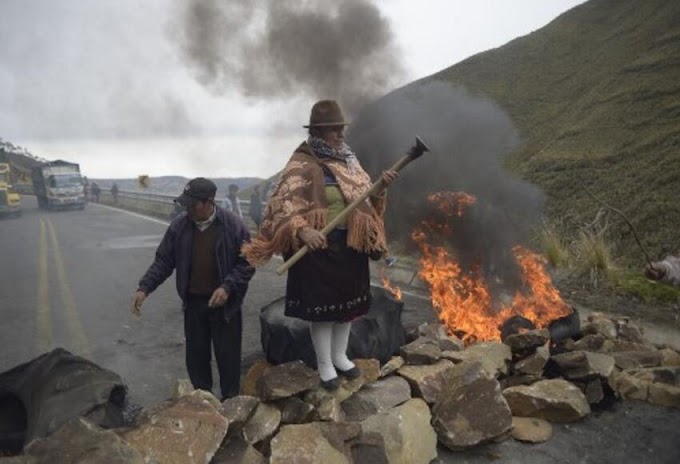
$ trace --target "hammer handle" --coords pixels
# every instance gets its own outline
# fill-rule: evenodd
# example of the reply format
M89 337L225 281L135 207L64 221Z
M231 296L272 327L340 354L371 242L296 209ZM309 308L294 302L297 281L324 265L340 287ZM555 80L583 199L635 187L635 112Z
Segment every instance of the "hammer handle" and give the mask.
M372 184L370 188L351 203L323 228L320 232L325 236L340 223L360 204L376 192L383 186L384 182L381 177L379 180ZM298 261L310 250L308 246L304 245L292 256L280 266L276 270L278 276L282 274ZM398 172L415 158L410 153L403 157L388 170L390 170Z

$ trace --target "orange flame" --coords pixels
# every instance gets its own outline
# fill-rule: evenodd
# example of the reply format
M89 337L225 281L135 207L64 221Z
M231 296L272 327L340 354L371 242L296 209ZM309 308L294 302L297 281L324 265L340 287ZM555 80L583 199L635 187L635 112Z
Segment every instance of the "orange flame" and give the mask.
M394 298L398 301L402 301L402 292L400 288L392 283L388 278L386 274L385 268L381 268L379 272L379 276L381 279L384 288L390 292Z
M473 269L467 273L463 273L455 258L445 247L432 245L428 241L428 233L450 232L450 227L446 224L425 222L411 235L421 252L419 276L429 285L432 303L440 319L451 333L460 333L466 342L496 340L500 339L500 327L503 322L514 315L520 315L532 321L537 328L546 327L552 320L571 314L571 310L562 300L545 270L545 260L540 256L520 246L513 247L513 254L521 270L523 283L527 289L523 292L517 291L511 304L494 307L490 293L479 269ZM438 210L448 217L455 216L462 217L464 210L476 201L475 197L461 192L440 192L429 196L429 200L435 202Z

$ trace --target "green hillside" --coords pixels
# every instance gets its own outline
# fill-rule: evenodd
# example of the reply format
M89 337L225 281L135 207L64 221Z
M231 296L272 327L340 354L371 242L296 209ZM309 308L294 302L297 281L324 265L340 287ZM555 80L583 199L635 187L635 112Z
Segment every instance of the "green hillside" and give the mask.
M574 232L580 224L592 220L600 206L584 189L583 184L596 196L626 213L653 257L680 250L680 2L669 0L592 0L565 13L543 28L496 49L479 54L426 79L410 84L415 87L429 81L442 80L465 87L468 91L491 98L508 113L519 131L523 144L507 160L507 167L525 179L540 186L547 195L547 213L550 218L563 220L564 232ZM640 263L643 257L622 220L613 237L619 242L619 251L629 264Z

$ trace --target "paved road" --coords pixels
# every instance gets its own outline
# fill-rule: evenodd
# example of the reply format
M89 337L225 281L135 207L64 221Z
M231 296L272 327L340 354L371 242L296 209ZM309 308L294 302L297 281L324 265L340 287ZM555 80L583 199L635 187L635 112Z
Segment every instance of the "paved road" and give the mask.
M128 311L129 301L139 279L152 261L155 250L167 226L167 222L91 203L84 211L47 212L39 210L33 197L23 197L24 213L21 218L0 221L2 259L0 267L0 305L3 315L0 332L5 347L0 354L0 373L55 347L64 347L120 374L129 386L131 398L147 407L169 397L177 378L186 378L181 306L175 291L173 276L146 300L141 319L134 318ZM251 283L244 306L244 337L243 342L244 366L261 352L259 333L259 308L284 295L285 278L273 272L279 261L257 271ZM421 299L410 298L409 310L404 316L405 323L412 325L435 316L429 304Z

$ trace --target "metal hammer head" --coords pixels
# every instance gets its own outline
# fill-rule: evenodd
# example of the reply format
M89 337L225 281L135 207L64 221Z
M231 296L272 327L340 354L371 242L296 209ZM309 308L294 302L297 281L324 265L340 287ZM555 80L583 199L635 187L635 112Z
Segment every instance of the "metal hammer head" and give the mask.
M411 159L415 159L421 156L425 152L429 152L430 150L429 148L419 136L416 136L416 142L409 152Z

